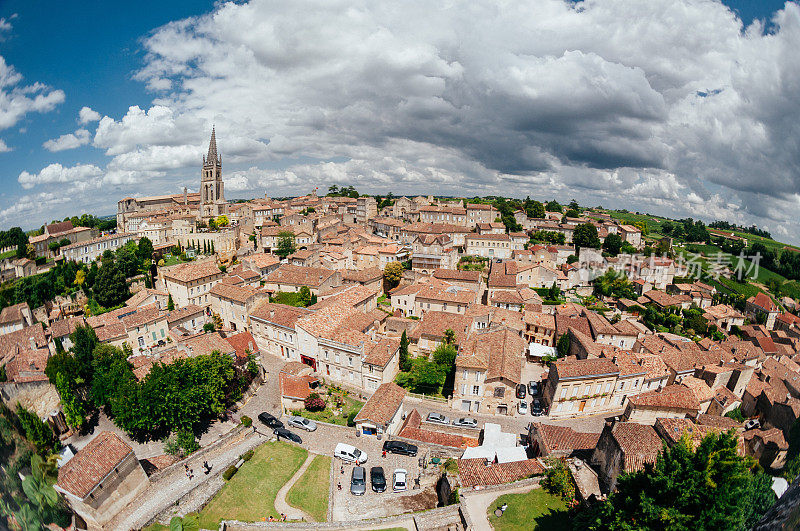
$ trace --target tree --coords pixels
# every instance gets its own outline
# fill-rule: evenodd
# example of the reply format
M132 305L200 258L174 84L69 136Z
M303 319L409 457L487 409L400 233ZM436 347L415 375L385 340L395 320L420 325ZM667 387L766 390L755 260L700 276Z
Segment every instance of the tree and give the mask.
M597 228L591 223L584 223L579 225L574 229L573 236L573 243L576 248L600 248L600 240L597 232Z
M218 216L215 221L217 226L220 227L224 227L228 226L230 222L228 217L225 214Z
M168 297L167 306L167 310L171 312L172 311L174 311L175 307L173 299L171 294L169 294Z
M557 342L557 349L558 357L564 357L568 355L571 347L571 335L567 332L560 336Z
M80 269L76 272L75 276L75 280L74 278L73 284L80 287L84 284L86 277L85 271L81 269Z
M154 250L151 240L146 237L142 237L138 243L137 250L137 254L140 260L140 262L144 263L152 258Z
M302 286L298 292L299 298L299 302L301 306L306 307L311 304L312 295L310 290L308 286Z
M447 345L454 345L456 340L456 336L454 331L449 328L444 331L444 343Z
M391 288L399 284L399 283L402 278L404 268L400 262L389 262L384 269L384 277Z
M101 305L105 307L112 307L121 303L130 296L126 282L125 273L117 266L113 260L103 260L103 263L98 272L93 288L96 301Z
M83 403L76 395L74 391L70 386L64 374L58 373L56 376L56 388L59 394L66 421L70 426L78 430L82 428L85 422L86 411Z
M278 233L277 248L275 254L281 258L285 258L296 251L295 236L292 231L282 231Z
M400 341L399 354L399 370L406 372L411 369L411 363L408 350L409 341L405 330L403 330Z
M751 528L776 499L771 489L771 478L762 472L752 459L740 457L737 453L738 435L732 430L726 433L706 435L695 451L688 436L684 436L671 448L665 447L654 464L646 463L643 470L620 476L616 492L610 494L607 500L579 514L574 524L576 528L594 530L664 529L743 530Z
M602 246L603 250L610 254L610 255L615 256L619 254L622 246L623 242L622 238L617 234L608 234L604 241Z
M540 219L545 217L545 206L541 202L537 201L532 201L531 205L526 211L527 216L530 218L535 218Z
M54 449L57 441L49 425L43 421L37 416L18 403L16 413L25 434L26 439L35 445L37 450L41 454L46 454Z
M556 283L555 280L549 289L548 294L548 299L552 301L556 301L559 299L560 293L560 289Z
M93 375L93 353L99 342L95 332L90 326L79 326L70 335L70 339L73 345L72 349L77 366L77 372L79 377L87 384L91 384L91 379Z
M432 361L429 361L421 356L413 360L410 372L399 374L396 378L397 383L403 387L409 388L412 392L428 394L435 394L439 393L446 379L446 372L442 366Z
M563 208L556 200L552 200L547 203L545 207L546 211L551 212L559 212L559 213L563 212Z

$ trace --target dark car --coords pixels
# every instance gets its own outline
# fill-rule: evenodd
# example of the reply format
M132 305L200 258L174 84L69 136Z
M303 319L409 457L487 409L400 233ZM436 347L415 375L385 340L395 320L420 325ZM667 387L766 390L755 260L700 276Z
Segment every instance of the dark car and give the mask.
M282 438L286 439L293 442L300 444L302 443L302 439L296 434L284 428L278 428L273 431L279 441Z
M516 389L516 397L519 399L523 399L525 398L527 393L526 390L526 386L523 384L519 384Z
M533 381L529 381L528 386L528 391L531 396L534 397L538 396L540 392L540 386L539 382Z
M370 475L372 490L377 493L385 492L386 488L386 480L383 468L381 467L372 467L370 471Z
M258 419L264 424L268 427L274 429L280 428L284 428L284 423L274 416L266 412L263 412L258 415Z
M530 411L532 416L540 416L544 414L544 408L541 399L536 398L531 402Z
M394 440L390 441L386 440L383 445L383 450L390 453L405 455L413 457L417 455L417 446L407 443L400 441Z
M350 492L354 495L359 496L364 494L366 489L366 474L365 467L357 466L352 469Z

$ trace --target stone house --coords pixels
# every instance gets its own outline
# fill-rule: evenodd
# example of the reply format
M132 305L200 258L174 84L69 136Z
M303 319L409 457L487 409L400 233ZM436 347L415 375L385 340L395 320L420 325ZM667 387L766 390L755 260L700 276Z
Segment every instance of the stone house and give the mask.
M55 489L64 495L68 503L87 529L92 530L106 529L108 525L117 514L146 490L151 483L130 446L113 433L104 431L92 440L71 459L59 469Z
M561 418L598 413L614 409L614 394L615 384L620 374L620 368L609 359L603 358L594 358L581 360L560 360L551 366L543 396L548 405L551 418Z
M630 397L622 419L627 422L654 425L657 418L681 418L690 415L696 415L701 411L701 406L693 391L684 385L674 384L653 391L649 391Z
M224 280L214 285L209 292L210 298L210 306L213 312L219 315L222 320L224 327L234 330L250 330L248 316L253 308L261 301L267 298L267 292L248 286L239 286L228 284Z
M173 298L174 304L178 307L194 304L200 306L206 306L210 305L209 294L212 287L222 279L224 275L217 266L213 259L208 259L180 264L161 271L164 287Z
M288 264L283 264L264 278L264 289L275 292L299 292L303 286L308 287L312 294L318 295L322 291L341 285L341 273L323 268L305 267Z
M369 398L354 419L356 429L365 435L395 435L400 428L403 415L403 400L406 394L406 390L392 382L381 384Z
M654 463L664 444L653 426L649 425L627 422L607 422L600 436L590 462L597 468L601 484L606 492L615 490L618 478L621 473L631 473L642 469L646 463Z

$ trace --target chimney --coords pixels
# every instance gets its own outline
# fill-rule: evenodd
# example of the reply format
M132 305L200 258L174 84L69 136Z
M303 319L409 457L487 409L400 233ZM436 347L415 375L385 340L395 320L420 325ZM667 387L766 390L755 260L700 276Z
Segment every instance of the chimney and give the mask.
M29 343L31 350L36 350L37 346L36 345L35 339L32 335L30 338L29 336Z
M186 187L184 187L183 192L183 201L184 205L188 205L188 191Z
M276 311L272 310L270 312L270 318L274 318L275 314L275 312Z

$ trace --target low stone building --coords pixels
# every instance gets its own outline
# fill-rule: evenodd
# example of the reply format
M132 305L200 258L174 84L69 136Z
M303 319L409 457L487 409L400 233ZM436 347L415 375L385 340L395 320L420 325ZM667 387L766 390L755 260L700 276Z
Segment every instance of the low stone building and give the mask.
M598 475L601 483L606 491L613 491L616 487L618 476L622 473L631 473L642 469L646 463L654 463L663 447L662 441L655 429L649 425L625 422L607 423L599 439L591 460L598 469Z
M365 435L376 435L383 434L394 435L399 431L403 415L403 400L407 391L394 383L385 383L380 386L367 401L354 419L355 427Z
M124 508L141 494L150 484L147 476L130 446L113 433L104 431L92 440L59 470L55 489L63 494L79 519L78 528L93 530L107 529L107 524Z

